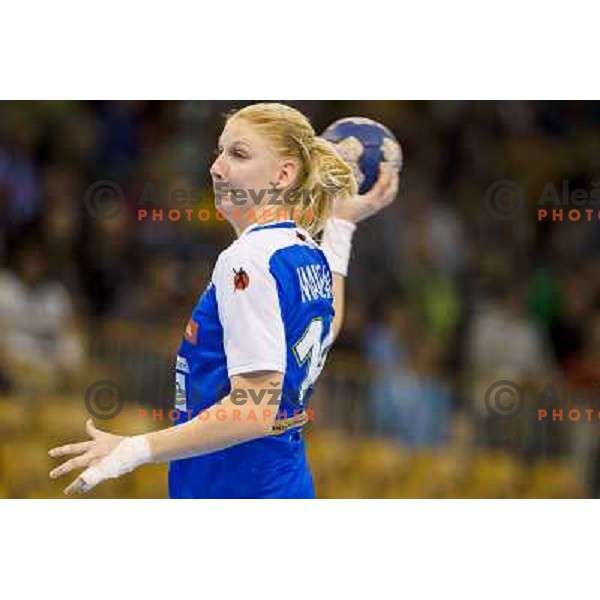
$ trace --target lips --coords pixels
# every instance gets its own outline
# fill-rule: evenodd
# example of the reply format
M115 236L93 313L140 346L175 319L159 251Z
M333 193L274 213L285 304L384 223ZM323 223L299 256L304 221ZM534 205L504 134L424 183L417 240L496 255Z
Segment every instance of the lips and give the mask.
M226 181L213 181L213 190L216 195L222 198L228 198L232 189L234 189L230 182Z

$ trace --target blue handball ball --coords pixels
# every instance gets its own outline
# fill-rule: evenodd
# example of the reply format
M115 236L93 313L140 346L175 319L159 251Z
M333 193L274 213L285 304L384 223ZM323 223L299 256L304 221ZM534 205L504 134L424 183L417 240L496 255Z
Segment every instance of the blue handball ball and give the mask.
M380 162L386 162L392 164L399 172L402 168L403 158L402 149L398 141L390 130L381 124L368 118L356 117L347 117L339 120L330 125L323 133L322 137L334 144L339 153L353 168L359 188L359 193L364 194L372 188L378 178Z

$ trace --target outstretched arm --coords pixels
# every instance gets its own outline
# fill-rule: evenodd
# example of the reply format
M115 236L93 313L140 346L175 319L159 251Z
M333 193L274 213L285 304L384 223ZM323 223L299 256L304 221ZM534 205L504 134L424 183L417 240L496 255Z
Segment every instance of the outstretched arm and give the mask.
M105 479L118 477L147 462L159 462L202 455L268 435L272 429L279 407L287 354L285 332L280 305L278 286L264 254L239 247L232 247L219 256L212 278L216 296L218 316L223 328L223 343L232 392L227 397L184 424L146 435L123 438L99 431L90 423L87 428L92 441L51 450L52 457L74 454L78 456L53 470L50 477L61 476L76 468L88 467L74 483L66 489L66 493L87 491ZM243 266L249 284L239 292L234 284L234 274Z
M232 376L232 388L239 397L233 397L232 393L215 405L206 410L204 419L193 419L184 424L148 434L147 436L154 462L164 462L206 454L269 435L274 424L280 401L280 394L276 394L277 404L273 405L270 400L275 396L268 391L281 391L283 374L274 372L260 372L242 376Z
M144 435L125 437L112 434L97 429L90 418L86 425L86 430L91 439L87 441L58 447L48 451L51 458L76 455L51 471L50 477L54 479L81 468L86 468L64 492L68 494L87 492L104 480L119 477L148 462L164 462L206 454L269 435L274 424L280 401L280 391L282 387L283 374L276 372L256 372L231 377L232 393L218 403L188 422Z
M339 197L335 200L333 214L326 224L323 236L322 247L328 259L333 275L333 291L335 315L332 328L334 340L337 336L343 323L344 313L345 280L347 273L351 250L352 236L357 223L375 214L393 202L397 194L399 185L399 174L392 166L381 164L379 179L374 186L367 194L350 197Z

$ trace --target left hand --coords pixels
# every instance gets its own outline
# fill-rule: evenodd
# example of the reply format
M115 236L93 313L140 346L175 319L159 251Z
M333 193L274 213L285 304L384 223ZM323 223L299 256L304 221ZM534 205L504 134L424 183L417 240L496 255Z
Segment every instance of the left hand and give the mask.
M69 473L75 469L94 466L111 453L124 438L120 436L101 431L94 426L92 418L86 422L86 431L92 439L88 441L66 445L54 448L49 451L49 456L54 458L64 456L77 455L51 471L50 478L55 479ZM85 472L64 490L65 495L69 495L83 491L87 491L83 477Z
M365 194L348 197L337 196L334 202L333 216L337 218L355 223L359 222L375 214L393 202L396 197L398 190L400 177L398 172L394 167L381 162L380 169L380 173L377 181L371 190Z

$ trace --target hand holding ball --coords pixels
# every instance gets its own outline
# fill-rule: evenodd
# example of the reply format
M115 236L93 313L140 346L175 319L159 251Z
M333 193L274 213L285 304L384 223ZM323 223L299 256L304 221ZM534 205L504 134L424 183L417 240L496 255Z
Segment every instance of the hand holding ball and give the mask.
M359 117L350 117L341 119L333 123L323 132L322 137L332 143L341 156L353 169L361 195L366 193L373 188L380 174L380 164L388 164L396 171L401 171L403 162L403 153L399 142L390 130L383 125L370 119Z

